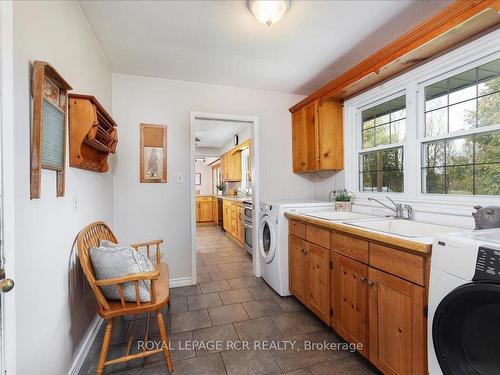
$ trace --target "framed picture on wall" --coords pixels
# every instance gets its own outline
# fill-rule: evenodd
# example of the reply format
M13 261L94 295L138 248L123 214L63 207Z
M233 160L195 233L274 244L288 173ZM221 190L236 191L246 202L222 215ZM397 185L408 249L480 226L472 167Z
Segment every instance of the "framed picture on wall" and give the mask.
M196 173L195 176L195 185L201 185L201 173Z
M165 125L140 124L140 183L167 183L167 129Z

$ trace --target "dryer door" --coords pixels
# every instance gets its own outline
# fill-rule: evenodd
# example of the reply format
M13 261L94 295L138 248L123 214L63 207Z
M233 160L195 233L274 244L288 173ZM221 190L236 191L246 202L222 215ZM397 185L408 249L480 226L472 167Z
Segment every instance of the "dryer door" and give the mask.
M270 216L266 214L262 216L259 229L259 247L260 253L263 259L267 263L271 263L275 256L276 252L277 238L275 219Z
M432 335L435 353L444 375L489 375L500 374L500 284L488 282L473 282L459 287L455 289L445 297L437 307L432 324Z

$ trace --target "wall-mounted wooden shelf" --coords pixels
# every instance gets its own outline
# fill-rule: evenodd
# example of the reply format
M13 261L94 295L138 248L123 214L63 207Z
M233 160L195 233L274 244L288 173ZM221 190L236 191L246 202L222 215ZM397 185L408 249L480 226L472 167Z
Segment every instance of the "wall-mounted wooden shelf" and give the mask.
M70 140L70 166L97 172L104 172L108 171L108 167L107 158L110 153L115 153L118 140L116 129L117 125L108 113L95 97L89 95L77 94L69 94L69 118Z

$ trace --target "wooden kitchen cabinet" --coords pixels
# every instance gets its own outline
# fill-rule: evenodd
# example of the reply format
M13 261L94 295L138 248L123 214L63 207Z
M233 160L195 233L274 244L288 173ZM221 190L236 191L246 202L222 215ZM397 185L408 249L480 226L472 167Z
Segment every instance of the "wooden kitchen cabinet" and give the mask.
M363 348L360 352L367 358L369 350L368 343L368 266L355 260L334 252L333 261L333 271L331 288L333 305L333 325L335 330L350 343L361 344Z
M289 235L289 286L291 293L319 317L328 324L330 323L330 251L326 249L292 235Z
M369 318L370 324L369 329L370 361L386 374L399 375L413 375L425 373L425 345L426 325L424 317L424 288L400 278L370 267L369 272Z
M307 290L306 305L319 317L326 323L330 323L330 295L329 291L330 283L330 251L326 249L311 243L307 243L306 254L307 258Z
M213 220L212 213L212 197L196 197L196 214L197 222L209 222Z
M214 197L213 196L212 203L212 220L217 226L218 224L219 219L218 204L218 199Z
M227 232L229 232L230 211L230 202L229 202L225 200L223 202L223 229Z
M306 258L305 241L295 236L289 236L289 288L292 294L300 301L304 304L306 304Z
M294 173L314 172L328 170L339 170L343 169L343 134L342 105L339 101L329 100L320 101L316 100L297 111L292 114L292 148L293 170Z
M236 182L241 181L242 176L241 159L241 151L235 150L231 150L222 155L221 160L221 178L223 182Z

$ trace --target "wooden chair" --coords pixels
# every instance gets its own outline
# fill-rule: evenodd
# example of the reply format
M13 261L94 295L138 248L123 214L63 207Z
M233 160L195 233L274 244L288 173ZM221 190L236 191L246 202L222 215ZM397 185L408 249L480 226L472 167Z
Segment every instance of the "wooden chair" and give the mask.
M156 270L116 278L96 280L92 264L89 255L89 248L99 246L99 240L104 239L117 243L116 238L108 226L103 222L96 222L86 226L77 236L77 250L80 263L86 278L98 301L98 313L107 322L96 373L101 375L105 366L120 363L139 358L144 358L162 351L166 361L169 372L173 373L173 364L168 343L168 337L162 314L162 308L169 303L169 278L168 265L160 262L160 245L164 240L158 240L130 245L135 249L146 248L147 256L151 259L151 253L150 249L156 247ZM147 313L148 317L145 341L147 341L150 313L156 312L158 327L163 344L159 347L152 350L145 350L135 354L130 354L132 343L133 331L130 335L125 355L121 357L106 361L114 322L117 317ZM139 296L139 283L143 280L150 280L151 289L151 302L141 302ZM109 300L105 298L100 288L116 284L121 300ZM123 288L124 283L135 283L136 302L125 302Z

